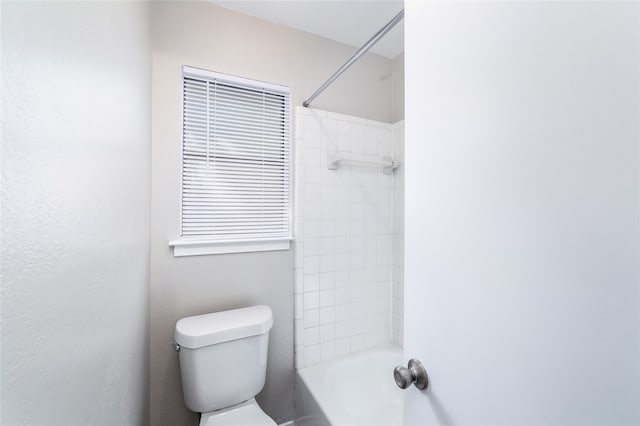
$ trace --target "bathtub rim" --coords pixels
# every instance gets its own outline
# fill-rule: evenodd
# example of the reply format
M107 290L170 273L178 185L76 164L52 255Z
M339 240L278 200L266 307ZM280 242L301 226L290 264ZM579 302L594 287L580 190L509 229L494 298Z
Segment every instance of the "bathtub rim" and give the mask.
M333 426L357 426L358 422L353 419L335 399L328 398L320 393L322 390L309 384L322 382L325 378L327 368L336 363L347 363L356 361L360 358L366 358L367 355L384 352L390 353L394 356L397 356L397 361L401 363L403 355L403 349L391 342L388 342L377 346L322 362L311 366L300 369L296 369L296 384L299 380L304 387L301 391L306 391L313 400L322 414L328 425ZM389 376L389 380L393 380L392 372L390 369ZM296 408L296 418L298 417L297 406ZM295 390L297 395L298 389Z

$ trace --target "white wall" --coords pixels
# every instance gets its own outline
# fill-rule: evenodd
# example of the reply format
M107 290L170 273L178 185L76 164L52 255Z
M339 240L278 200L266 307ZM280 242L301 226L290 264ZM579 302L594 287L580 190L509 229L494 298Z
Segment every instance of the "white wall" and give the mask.
M150 11L146 3L2 2L2 403L2 425L143 425L146 411L150 152Z
M404 95L404 63L405 55L404 52L393 59L392 64L392 118L391 122L396 123L404 119L405 114L404 109L405 96Z
M403 346L404 330L404 227L405 202L404 197L405 175L404 134L404 119L394 124L392 128L393 150L393 157L400 165L394 173L393 182L393 228L392 233L393 241L392 300L391 298L392 326L392 342L401 347ZM404 107L401 112L404 114Z
M328 159L337 155L342 158L381 163L392 155L392 125L319 110L297 107L296 139L295 302L295 341L296 367L301 368L387 342L391 340L391 295L393 252L393 174L383 174L383 167L340 167L336 170L328 170Z
M355 48L227 10L206 2L155 2L153 6L154 45L153 50L153 107L151 273L150 366L150 419L153 426L185 424L197 420L197 415L188 411L183 403L177 358L170 345L176 320L186 316L253 304L263 303L272 306L275 323L271 333L269 360L266 385L258 400L267 413L277 421L293 417L293 265L293 251L174 258L167 242L179 236L181 137L181 65L187 65L288 86L292 89L292 104L299 105L338 67L355 52ZM315 107L387 122L391 121L391 60L368 53L314 102Z
M429 373L432 387L426 392L406 390L405 424L518 425L640 425L640 180L640 65L640 3L634 2L411 2L406 9L406 206L405 347L407 357L419 357Z

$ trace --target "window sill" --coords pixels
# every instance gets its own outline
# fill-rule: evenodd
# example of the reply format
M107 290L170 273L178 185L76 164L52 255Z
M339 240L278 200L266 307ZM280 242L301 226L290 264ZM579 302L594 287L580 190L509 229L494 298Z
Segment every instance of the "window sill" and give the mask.
M290 245L292 238L279 238L281 239L257 240L233 240L219 241L183 239L170 241L169 246L173 247L175 257L207 255L254 252L269 251L286 250L290 249Z

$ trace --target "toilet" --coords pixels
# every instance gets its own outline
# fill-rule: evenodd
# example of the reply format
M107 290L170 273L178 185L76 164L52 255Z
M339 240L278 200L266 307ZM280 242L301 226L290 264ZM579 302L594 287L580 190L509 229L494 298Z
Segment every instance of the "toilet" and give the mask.
M185 404L192 411L201 413L199 426L276 426L275 422L264 413L254 398L264 388L267 362L269 332L273 323L272 311L268 306L261 305L183 318L176 323L175 338L177 345Z

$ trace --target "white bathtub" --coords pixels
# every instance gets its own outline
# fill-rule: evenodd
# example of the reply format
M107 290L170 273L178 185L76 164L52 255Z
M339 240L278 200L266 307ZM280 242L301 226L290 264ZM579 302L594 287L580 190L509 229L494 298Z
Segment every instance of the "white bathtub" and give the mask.
M388 344L383 346L349 355L329 362L298 370L296 394L296 425L307 426L397 426L402 424L402 403L403 391L396 386L393 377L393 367L402 364L402 352L396 345Z

